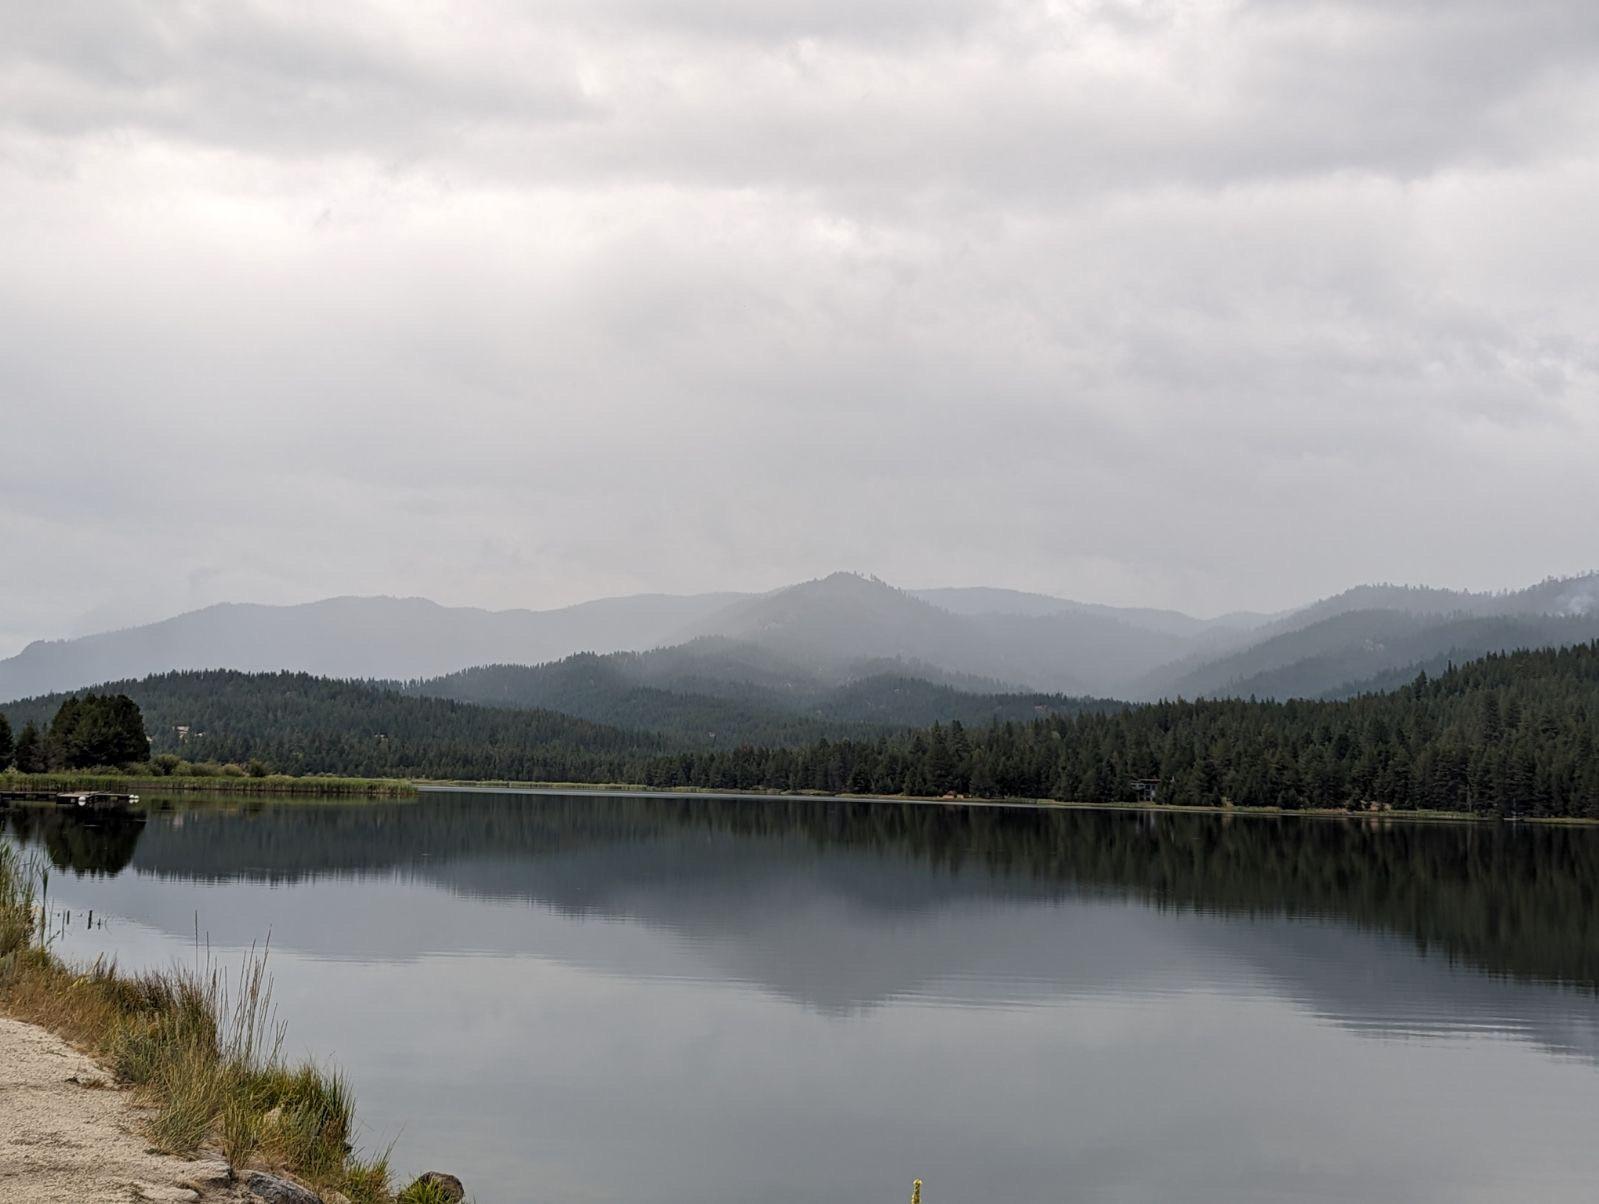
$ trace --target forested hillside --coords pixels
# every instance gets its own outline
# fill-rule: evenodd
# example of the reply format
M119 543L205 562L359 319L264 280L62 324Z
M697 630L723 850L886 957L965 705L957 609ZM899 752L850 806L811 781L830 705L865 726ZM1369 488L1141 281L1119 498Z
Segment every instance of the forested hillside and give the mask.
M608 765L619 767L663 753L668 747L659 737L622 731L569 716L541 710L512 711L466 705L442 699L409 697L371 684L323 679L299 673L254 674L216 670L172 673L108 685L101 693L128 695L142 710L152 756L175 754L192 761L246 762L258 758L274 771L400 777L561 779L574 776L586 780ZM30 721L45 729L66 696L52 695L3 706L16 728Z
M1092 802L1131 800L1149 785L1161 803L1284 807L1372 807L1599 818L1599 642L1564 649L1496 655L1416 680L1394 691L1339 701L1198 701L1001 720L977 728L960 722L849 739L820 739L801 746L684 747L658 734L630 732L547 711L482 707L298 674L180 673L110 686L141 705L155 751L232 761L260 758L275 770L447 778L641 782L652 785L898 794L1044 797ZM47 723L61 700L49 697L6 707L13 725Z
M974 725L1006 720L1027 721L1047 714L1119 709L1121 703L1048 694L1020 694L961 688L912 672L917 667L887 662L862 666L873 671L840 686L760 649L720 640L701 640L687 645L644 653L582 654L543 666L489 665L402 686L406 693L495 706L548 708L614 726L659 732L689 746L788 745L954 721Z
M1135 799L1141 780L1152 780L1158 802L1299 808L1344 806L1458 810L1516 815L1599 817L1599 642L1565 649L1494 655L1392 691L1341 701L1215 701L1160 703L1114 713L1051 717L1026 724L1003 723L974 732L956 724L873 741L821 742L801 750L745 749L662 758L649 767L650 784L819 789L825 791L1042 797L1093 802Z
M859 731L857 723L828 723L793 706L786 688L755 680L658 677L641 673L638 654L582 654L546 665L489 665L402 685L407 694L503 708L545 708L614 726L659 732L687 745L752 743L767 745L796 745Z

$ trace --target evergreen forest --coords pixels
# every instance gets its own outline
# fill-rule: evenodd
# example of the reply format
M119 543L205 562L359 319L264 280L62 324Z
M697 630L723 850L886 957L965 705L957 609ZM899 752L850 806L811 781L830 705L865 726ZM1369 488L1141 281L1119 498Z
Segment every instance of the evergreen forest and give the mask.
M6 707L24 732L13 740L19 765L28 731L50 730L44 742L51 764L122 764L157 757L239 762L258 759L274 771L469 780L628 782L651 786L1113 802L1146 799L1177 805L1465 812L1506 816L1599 818L1599 642L1565 648L1490 655L1390 690L1342 700L1199 700L1054 713L971 726L956 721L785 745L742 744L730 748L600 724L547 710L492 707L407 695L395 689L297 674L175 673L114 685L100 701L40 698ZM143 713L150 751L138 757L131 736L109 744L117 695Z

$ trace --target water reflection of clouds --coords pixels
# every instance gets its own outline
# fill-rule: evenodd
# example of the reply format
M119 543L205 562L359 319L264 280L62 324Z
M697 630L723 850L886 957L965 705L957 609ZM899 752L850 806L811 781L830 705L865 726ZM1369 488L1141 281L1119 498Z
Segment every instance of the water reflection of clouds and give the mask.
M335 1054L358 1084L372 1140L400 1133L409 1167L438 1163L470 1168L489 1183L513 1185L530 1175L610 1200L649 1180L664 1201L753 1196L774 1176L806 1193L762 1198L875 1197L898 1189L894 1169L908 1163L955 1198L980 1198L984 1182L1008 1199L1051 1200L1065 1175L1083 1199L1178 1198L1193 1200L1316 1198L1485 1199L1472 1180L1506 1170L1483 1155L1492 1133L1519 1132L1517 1108L1551 1093L1577 1110L1599 1101L1592 1080L1553 1079L1505 1042L1456 1051L1447 1043L1350 1042L1244 959L1212 942L1214 917L1169 917L1097 901L1054 948L1072 957L1046 978L1035 968L981 998L970 988L1012 963L1010 953L926 977L922 987L846 1008L809 1007L726 965L730 947L636 921L602 920L430 891L429 905L488 936L475 949L388 958L369 938L385 913L402 930L416 913L393 907L419 889L323 882L286 890L257 887L261 907L303 896L307 906L275 911L277 996L298 1045ZM1465 1094L1478 1079L1496 1084L1467 1117L1394 1140L1395 1119L1436 1108L1439 1086ZM1578 1112L1554 1121L1511 1161L1558 1160ZM184 956L182 929L144 932L145 956ZM1025 907L990 910L991 924L1033 934ZM843 957L832 990L848 994L856 959ZM966 939L972 929L929 921L949 939ZM1174 923L1181 932L1151 944L1144 936ZM204 908L211 887L175 902ZM520 1195L477 1191L486 1204ZM1140 974L1104 973L1145 960ZM348 918L373 886L363 917Z
M334 1055L358 1084L372 1143L401 1136L400 1162L468 1168L482 1204L525 1199L531 1181L545 1197L658 1200L892 1198L909 1168L940 1185L941 1198L1246 1200L1383 1198L1415 1200L1582 1199L1599 1166L1582 1120L1599 1106L1590 998L1491 976L1419 953L1407 938L1346 923L1216 907L1155 906L1143 890L1005 872L971 859L957 873L897 844L821 846L785 835L654 830L529 844L405 829L397 817L353 808L296 836L294 822L241 816L152 822L127 873L60 880L59 899L123 917L108 929L68 934L68 954L112 950L129 966L192 956L195 921L227 956L271 929L279 1003L297 1046ZM1579 1060L1543 1057L1535 1048L1580 1052Z

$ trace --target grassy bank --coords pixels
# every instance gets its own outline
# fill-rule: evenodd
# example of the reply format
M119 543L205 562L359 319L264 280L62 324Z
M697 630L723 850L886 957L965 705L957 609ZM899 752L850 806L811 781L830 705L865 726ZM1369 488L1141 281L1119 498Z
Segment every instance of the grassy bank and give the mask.
M234 794L240 795L392 798L411 797L416 792L409 782L401 780L314 775L298 776L275 774L257 776L222 771L163 775L105 772L65 772L28 774L11 771L0 773L0 790L60 792L70 790L100 790L119 793L175 794L180 793Z
M355 1204L391 1204L394 1199L385 1156L365 1160L352 1152L353 1106L347 1083L311 1063L290 1067L279 1057L284 1032L275 1020L263 956L253 957L233 979L211 966L125 976L103 961L86 968L68 966L49 951L40 881L10 848L0 846L0 1011L54 1031L100 1060L149 1105L148 1137L164 1151L184 1155L207 1149L217 1151L237 1173L256 1168L290 1173L323 1192L341 1191Z

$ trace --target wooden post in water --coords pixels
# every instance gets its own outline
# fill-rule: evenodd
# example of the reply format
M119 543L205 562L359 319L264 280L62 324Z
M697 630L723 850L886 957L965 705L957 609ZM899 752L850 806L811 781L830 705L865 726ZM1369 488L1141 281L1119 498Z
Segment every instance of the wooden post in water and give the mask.
M922 1181L917 1178L913 1183L913 1188L911 1196L911 1204L921 1204L921 1199Z

